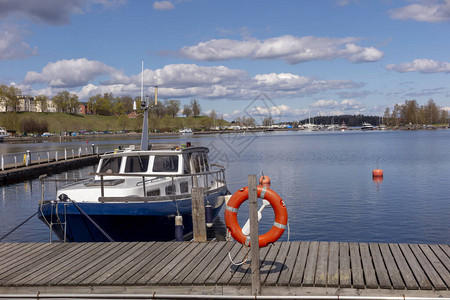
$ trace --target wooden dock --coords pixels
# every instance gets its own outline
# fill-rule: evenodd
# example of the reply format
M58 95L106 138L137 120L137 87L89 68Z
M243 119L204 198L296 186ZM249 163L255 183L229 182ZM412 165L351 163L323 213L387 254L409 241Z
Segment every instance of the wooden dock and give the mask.
M129 243L0 243L0 295L37 294L118 294L233 295L251 295L251 277L248 263L239 266L231 265L228 253L234 262L241 262L248 253L248 249L234 242L210 242L206 243L184 242L137 242ZM260 249L261 270L261 295L357 296L382 297L400 296L405 297L450 297L450 245L325 242L304 242L282 242Z
M77 157L57 160L53 159L49 161L40 162L33 160L28 167L21 163L19 164L9 164L5 166L4 171L0 170L0 184L6 184L24 181L24 180L37 178L43 174L52 174L96 164L99 160L99 154L88 154Z

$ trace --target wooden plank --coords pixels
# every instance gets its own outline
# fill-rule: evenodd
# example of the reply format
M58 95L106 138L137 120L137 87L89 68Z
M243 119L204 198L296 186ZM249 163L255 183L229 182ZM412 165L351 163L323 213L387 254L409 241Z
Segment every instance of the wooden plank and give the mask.
M446 253L438 246L440 245L430 245L430 247L433 251L435 255L436 255L447 270L450 270L450 257L446 255Z
M409 246L418 261L419 262L422 269L426 274L431 283L434 287L435 290L445 290L447 287L436 271L433 266L424 254L418 244L410 244ZM431 252L428 247L428 249L427 250Z
M328 250L329 246L328 242L320 242L319 244L318 255L316 272L315 277L315 286L321 287L325 287L327 285L328 271Z
M437 271L439 275L445 283L447 288L449 288L450 286L450 272L440 260L438 256L433 251L431 245L428 245L422 244L420 245L419 245L423 252L431 263L436 271Z
M66 263L68 257L72 258L74 254L75 255L81 251L83 251L87 244L81 245L77 245L73 246L69 244L64 244L64 246L57 255L53 256L50 261L46 260L48 259L40 260L40 264L37 265L33 268L13 278L9 283L16 286L29 285L35 285L39 281L46 278L53 273L54 269L57 269L59 265ZM8 282L5 284L8 285Z
M413 290L419 289L419 286L404 256L400 249L398 244L383 244L380 247L382 251L384 250L383 256L386 262L386 264L394 289L404 289L406 284L406 288ZM393 258L390 257L392 251ZM398 264L398 270L396 267Z
M126 270L123 270L120 275L116 274L116 275L112 277L116 277L115 280L111 281L111 285L132 285L141 277L147 272L151 270L151 266L157 259L161 253L166 253L169 248L176 246L176 242L157 242L143 253L139 262L132 267Z
M175 268L160 281L159 284L164 284L166 283L172 285L180 285L183 280L191 273L192 273L196 266L200 264L201 261L205 259L205 258L214 246L214 243L202 243L200 249L197 247L194 254L195 254L193 258L186 258L187 264L181 269L177 272Z
M359 247L358 243L353 242L349 244L350 252L350 257L352 276L352 284L354 288L364 288L364 282L363 271L361 263L361 259L360 254Z
M218 280L217 283L220 284L228 284L231 279L232 279L236 272L240 267L240 266L233 265L230 261L230 263L228 267ZM250 249L241 245L240 250L240 251L236 253L236 255L233 260L235 264L240 264L244 262L244 263L248 264L247 260L249 256L249 253ZM242 277L244 275L242 274L236 274L236 276Z
M33 285L37 286L46 285L50 285L50 283L53 279L66 276L71 273L74 268L78 265L81 260L83 260L92 253L95 252L98 247L97 243L78 243L73 245L76 249L80 245L86 244L86 247L81 246L82 250L77 253L78 254L71 253L67 260L65 262L58 265L54 267L41 278L35 281Z
M314 282L315 271L317 263L317 259L319 242L315 241L310 243L308 255L305 270L303 282L304 287L305 286L313 286Z
M379 245L380 247L381 253L385 262L385 264L387 268L390 279L395 290L396 289L403 289L405 288L405 284L403 282L401 274L400 276L400 271L396 263L397 259L401 259L403 257L397 257L395 252L393 250L391 254L391 247L390 249L391 244L389 244L383 243ZM392 246L395 247L395 244ZM394 257L395 255L395 259L394 261Z
M81 261L75 272L59 279L57 279L57 285L76 285L82 280L86 277L86 274L91 274L91 271L97 270L98 266L102 264L102 261L109 257L119 250L127 245L129 243L109 243L105 242L101 244L99 250Z
M144 285L148 283L151 279L153 277L169 263L181 254L186 247L191 243L188 242L179 242L175 244L175 248L169 252L159 255L159 259L157 261L158 263L150 268L151 269L147 269L147 272L138 280L137 280L136 284L140 285Z
M273 244L268 247L270 247L268 252L260 268L260 275L261 285L265 285L266 281L267 278L270 273L271 270L274 265L275 260L279 251L279 248Z
M123 254L112 264L107 267L103 267L103 273L99 276L96 279L92 280L90 284L95 285L99 285L103 284L115 274L117 273L121 273L120 270L127 268L131 268L135 264L136 264L139 259L144 252L154 244L154 242L149 242L145 243L141 242L136 244L133 248Z
M288 270L286 266L285 267L285 263L289 249L290 243L288 242L283 242L279 243L279 248L280 248L276 257L274 263L275 268L272 267L265 281L265 285L277 285L279 277L280 277L283 272L288 272Z
M42 262L42 258L46 259L45 258L53 256L59 253L60 249L64 247L64 244L60 244L54 245L46 244L42 252L40 251L31 252L29 256L22 256L15 259L13 264L9 264L5 267L8 271L1 273L0 284L1 285L13 278L20 276L20 274L24 273L38 265Z
M222 260L220 264L214 270L209 277L203 277L206 279L205 282L206 285L214 285L219 282L224 274L235 273L232 267L232 262L230 261L230 257L235 263L239 263L239 257L242 261L242 256L237 257L243 248L241 244L234 242L235 243L227 242L226 250L227 248L227 254ZM231 274L230 277L233 275ZM229 251L229 256L228 254Z
M280 285L284 286L288 285L292 276L295 264L300 246L300 242L290 242L289 252L288 253L286 258L285 265L286 269L283 270L278 280L278 285Z
M194 259L198 252L204 249L202 245L206 245L206 243L191 242L173 259L165 265L151 278L147 282L147 284L152 285L156 284L160 282L162 284L167 283L178 273L183 271L188 263L193 259ZM163 281L161 280L166 279Z
M140 270L145 263L147 263L153 253L155 253L154 250L159 248L163 243L151 242L146 242L144 247L140 248L136 253L130 256L131 261L129 261L122 267L120 262L118 265L120 269L113 273L107 278L101 282L101 285L113 285L117 282L122 283L131 276L130 273L134 274L133 272L136 270Z
M129 255L135 250L139 243L137 242L124 243L122 247L116 249L111 253L103 258L94 265L90 269L86 270L70 283L73 285L90 285L99 277L117 264L117 262L122 260Z
M380 288L385 289L390 289L391 285L388 273L386 268L384 264L383 258L380 251L378 244L374 243L370 243L369 246L373 261Z
M450 257L450 245L439 245L441 249L445 252L448 257Z
M299 248L298 256L296 259L294 267L292 272L292 276L290 281L290 285L295 286L300 286L302 283L307 259L308 255L309 247L310 242L302 241Z
M373 266L372 259L369 249L369 247L367 243L360 243L360 250L361 256L364 275L366 286L368 288L378 288L378 284L375 273L375 270Z
M27 263L27 261L33 261L35 257L39 256L41 251L51 251L50 244L43 243L39 245L31 244L27 244L22 247L18 246L13 248L13 252L5 257L5 260L1 264L3 269L9 269L13 267L17 267L20 264ZM0 279L2 276L0 273Z
M337 242L330 242L329 249L329 257L328 268L327 285L330 287L338 287L339 285L339 243Z
M339 275L339 279L340 287L346 288L351 287L351 274L350 255L349 244L345 242L340 242L339 245L339 262L340 266Z
M407 262L415 276L416 279L421 289L429 290L432 289L432 286L426 275L415 257L410 249L408 244L400 244L399 246Z
M221 241L219 242L212 243L214 246L212 250L208 254L192 271L187 277L182 280L181 285L189 285L204 284L205 279L200 279L201 275L205 276L202 278L207 278L213 271L223 259L226 255L226 251L225 247L227 242Z
M23 253L29 253L29 252L37 247L41 246L42 248L42 243L40 243L41 245L36 244L32 243L28 244L12 243L0 243L3 247L1 251L0 252L0 264L4 265L3 264L9 261L13 258L18 257L23 255Z
M246 285L251 285L251 267L248 263L247 265L240 266L243 267L243 268L236 271L229 283L230 285L233 284L237 284ZM260 263L259 267L260 269L263 267L266 257L269 252L270 246L259 249L261 250L260 251ZM239 270L242 270L242 274L238 275L237 274Z

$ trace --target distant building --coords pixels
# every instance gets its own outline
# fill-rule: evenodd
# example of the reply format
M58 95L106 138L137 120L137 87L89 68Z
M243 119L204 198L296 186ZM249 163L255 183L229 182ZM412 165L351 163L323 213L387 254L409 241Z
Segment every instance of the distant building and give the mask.
M50 99L47 100L47 109L43 110L42 104L41 101L37 101L35 97L23 95L17 95L19 101L18 104L17 112L55 112L57 111L55 106L52 100ZM7 99L3 97L0 101L0 112L14 111L6 106Z

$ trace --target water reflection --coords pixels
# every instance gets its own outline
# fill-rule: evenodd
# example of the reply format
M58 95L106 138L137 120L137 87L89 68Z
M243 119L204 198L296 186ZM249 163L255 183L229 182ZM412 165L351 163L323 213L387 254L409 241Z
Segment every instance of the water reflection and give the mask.
M272 188L277 191L287 204L291 240L310 240L383 242L450 243L450 237L450 196L448 192L448 180L450 173L450 162L447 155L450 144L450 130L432 131L400 132L362 132L308 133L296 132L245 134L237 138L232 135L210 135L183 137L152 138L153 142L184 143L189 140L196 145L205 146L223 152L221 158L227 165L227 180L232 193L246 185L247 175L264 173L272 178ZM38 179L22 183L1 187L0 216L0 237L36 211L41 192ZM48 240L48 228L35 218L8 238L8 242L30 241L43 242ZM56 175L55 178L85 178L95 167L88 167ZM271 209L266 209L260 225L260 233L268 231L274 223ZM384 180L373 181L371 172L376 165L377 158L385 174ZM119 140L115 141L95 141L99 146L110 149L118 144L125 144L139 141ZM242 227L248 217L248 205L244 204L237 216ZM48 199L54 199L56 187L55 183L46 183L45 188ZM21 151L29 145L14 145L14 151ZM78 145L81 141L62 145ZM286 233L281 240L288 239ZM4 150L5 145L0 145L0 149Z

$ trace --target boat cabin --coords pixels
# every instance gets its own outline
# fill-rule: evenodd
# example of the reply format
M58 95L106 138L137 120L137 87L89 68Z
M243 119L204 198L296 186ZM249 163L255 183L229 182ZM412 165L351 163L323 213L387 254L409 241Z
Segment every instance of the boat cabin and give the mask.
M192 174L208 172L209 170L208 155L209 149L205 147L184 147L180 145L175 146L171 145L164 147L158 145L158 147L154 147L150 150L142 151L128 148L121 152L104 155L100 160L97 171L97 173L118 174L155 175L155 176Z

